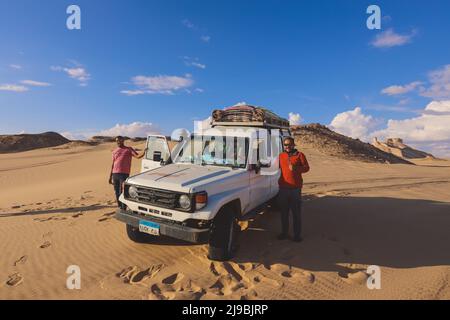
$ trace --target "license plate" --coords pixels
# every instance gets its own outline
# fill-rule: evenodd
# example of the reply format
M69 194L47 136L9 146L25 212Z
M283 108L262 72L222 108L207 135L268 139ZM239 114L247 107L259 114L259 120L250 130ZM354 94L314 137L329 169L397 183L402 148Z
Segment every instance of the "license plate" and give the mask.
M160 225L156 223L148 221L141 220L139 223L139 231L147 234L159 236L160 234Z

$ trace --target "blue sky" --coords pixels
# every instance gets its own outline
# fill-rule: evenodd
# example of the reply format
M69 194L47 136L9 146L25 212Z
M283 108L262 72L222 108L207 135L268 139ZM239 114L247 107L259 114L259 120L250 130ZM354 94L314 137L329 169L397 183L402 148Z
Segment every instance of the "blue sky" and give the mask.
M252 1L126 1L0 0L0 112L0 133L58 131L76 134L101 132L120 124L126 126L134 122L151 123L167 134L177 127L192 128L192 120L206 118L214 108L225 107L241 101L268 107L286 118L290 112L300 115L303 123L318 122L330 125L338 114L351 111L343 120L350 118L350 123L335 122L335 128L351 135L369 136L369 132L345 132L345 128L362 117L373 130L389 130L388 120L408 120L423 116L423 111L431 101L450 101L447 66L450 62L450 1L444 1ZM81 7L81 30L68 30L66 26L66 9L71 3ZM366 8L371 4L378 4L383 16L381 30L368 30ZM436 142L434 137L417 141Z

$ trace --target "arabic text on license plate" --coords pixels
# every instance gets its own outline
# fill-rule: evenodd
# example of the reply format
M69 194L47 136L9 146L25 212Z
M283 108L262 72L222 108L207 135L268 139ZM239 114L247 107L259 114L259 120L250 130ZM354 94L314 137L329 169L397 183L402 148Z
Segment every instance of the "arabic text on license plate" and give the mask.
M160 228L159 224L153 222L141 220L139 223L139 231L145 233L152 235L159 235L160 233Z

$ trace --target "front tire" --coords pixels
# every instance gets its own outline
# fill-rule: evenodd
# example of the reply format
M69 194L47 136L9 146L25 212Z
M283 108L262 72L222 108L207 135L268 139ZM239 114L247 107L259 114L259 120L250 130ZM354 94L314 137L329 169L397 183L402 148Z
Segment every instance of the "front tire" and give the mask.
M127 224L126 227L127 234L130 240L137 243L145 243L150 241L154 238L150 235L146 234L139 231L139 229Z
M215 219L212 226L209 242L209 248L208 257L210 260L223 261L227 261L233 257L237 247L238 237L240 230L235 214L230 207L228 207L220 211Z

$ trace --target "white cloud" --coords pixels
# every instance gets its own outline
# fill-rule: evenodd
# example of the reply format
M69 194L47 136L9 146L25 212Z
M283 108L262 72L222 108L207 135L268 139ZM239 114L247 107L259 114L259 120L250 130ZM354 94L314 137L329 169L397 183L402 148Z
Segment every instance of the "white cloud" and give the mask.
M100 131L97 135L110 136L115 136L119 135L131 137L145 137L149 134L155 134L160 133L159 127L151 123L145 122L135 122L128 124L117 124L112 128Z
M330 129L331 129L341 134L354 138L358 138L362 140L367 140L370 131L374 129L380 124L379 120L373 118L372 116L363 114L363 113L360 107L356 107L355 109L337 114L329 125Z
M401 95L415 90L421 86L423 82L417 81L411 83L401 86L403 85L393 85L383 89L381 92L382 94L391 95L389 96L396 95Z
M22 69L22 66L17 64L10 64L9 67L14 69L18 70Z
M440 69L435 70L430 72L428 75L431 86L421 92L421 96L428 97L435 99L446 99L450 98L450 63L449 65L444 66Z
M92 129L72 131L61 132L60 134L68 139L73 140L87 140L94 136L115 136L119 135L131 137L145 137L149 134L159 134L160 130L157 125L151 123L145 122L135 122L128 124L116 124L115 126L108 129L100 130L101 131Z
M51 84L46 82L42 82L31 80L23 80L19 82L25 85L40 87L46 87L51 86Z
M51 69L53 71L62 71L66 73L69 77L78 81L79 81L79 85L83 87L87 86L88 81L89 81L91 76L85 68L79 65L76 65L78 66L72 68L57 66L52 66Z
M190 20L186 19L185 18L182 22L182 24L186 27L190 29L197 29L197 28Z
M183 60L186 66L191 66L196 67L202 69L206 69L206 65L201 63L200 63L198 58L191 58L187 56L185 56L184 55Z
M19 92L25 92L29 90L27 87L21 85L9 84L1 84L0 87L0 91L4 91Z
M426 107L420 115L416 117L402 120L389 120L386 128L372 133L372 136L385 137L399 137L411 143L422 143L426 142L435 143L441 142L450 146L450 100L446 101L434 101L427 105Z
M148 92L141 90L123 90L120 92L126 95L131 96L146 94Z
M289 121L290 125L300 125L303 120L299 113L295 113L291 112L289 114Z
M136 76L132 78L132 83L138 88L131 90L122 90L121 93L131 96L133 95L148 94L162 94L171 95L178 91L182 89L186 89L190 87L194 84L194 81L189 73L184 76L169 76L165 75L153 76Z
M338 114L329 125L330 129L334 130L342 134L368 142L375 137L380 139L395 138L402 138L406 144L424 151L429 152L439 157L450 157L450 100L444 101L434 101L428 104L422 112L417 116L401 120L388 120L383 129L379 130L380 120L374 120L372 116L363 114L360 108Z
M423 113L438 114L436 115L443 114L450 114L450 100L446 101L445 100L443 101L434 101L428 104L424 110L423 109Z
M372 40L371 45L377 48L388 48L396 46L401 46L411 42L412 38L416 35L416 31L413 31L409 34L404 34L404 35L396 33L393 29L389 29L377 35L373 41Z
M187 28L193 30L198 34L208 32L205 30L203 30L189 20L187 19L185 19L180 22ZM208 43L211 39L211 36L204 34L200 36L201 41Z
M438 69L432 71L428 73L428 82L415 81L405 85L393 85L381 90L381 94L385 94L390 96L401 95L415 91L421 96L431 98L435 100L450 99L450 63Z
M206 43L210 41L211 40L211 36L206 35L202 35L200 39L204 42L206 42Z
M67 139L72 140L86 140L90 137L88 135L83 132L71 132L67 131L65 132L60 132L58 133Z

